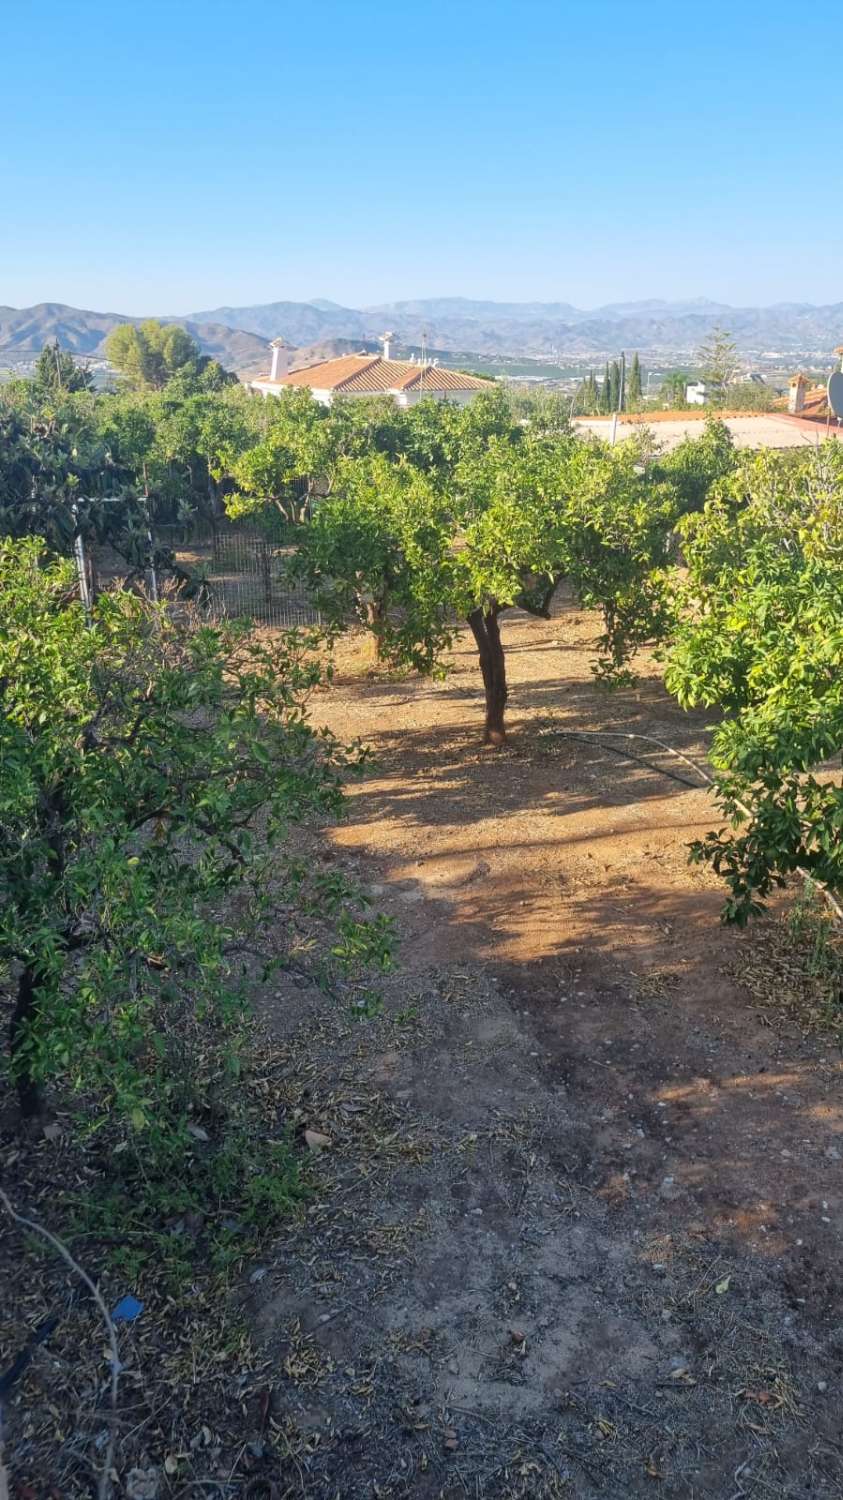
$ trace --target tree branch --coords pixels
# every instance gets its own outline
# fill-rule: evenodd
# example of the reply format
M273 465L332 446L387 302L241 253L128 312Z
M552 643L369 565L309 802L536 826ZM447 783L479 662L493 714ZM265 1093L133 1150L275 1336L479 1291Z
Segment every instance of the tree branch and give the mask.
M116 1334L113 1322L99 1288L56 1236L38 1222L19 1214L12 1205L5 1191L0 1187L0 1201L9 1215L17 1224L41 1237L55 1250L66 1264L81 1280L92 1296L105 1324L111 1353L110 1405L109 1436L98 1486L98 1500L107 1500L111 1488L110 1477L115 1448L118 1387L120 1363ZM0 1467L0 1485L5 1481L5 1475Z

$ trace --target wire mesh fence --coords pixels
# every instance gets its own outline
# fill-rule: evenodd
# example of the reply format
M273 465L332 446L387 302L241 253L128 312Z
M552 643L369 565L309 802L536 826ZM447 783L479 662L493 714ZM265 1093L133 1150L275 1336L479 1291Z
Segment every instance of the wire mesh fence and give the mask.
M156 534L156 542L173 550L178 565L197 579L198 597L211 619L247 617L263 625L287 629L320 624L320 616L304 587L286 576L285 566L293 551L289 538L280 529L277 537L247 526L224 525L213 531L198 531L177 527L161 527Z

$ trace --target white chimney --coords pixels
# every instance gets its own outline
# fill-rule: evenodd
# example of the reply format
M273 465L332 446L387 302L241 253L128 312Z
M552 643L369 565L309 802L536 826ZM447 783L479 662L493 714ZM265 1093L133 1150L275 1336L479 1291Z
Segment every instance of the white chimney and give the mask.
M801 372L789 380L788 409L789 414L797 414L803 409L806 389L809 383L806 378Z
M383 347L383 359L388 361L391 357L391 342L395 336L393 332L389 331L382 334L381 339Z
M282 356L283 352L287 347L285 340L279 337L272 341L269 346L271 353L271 361L270 380L275 381L280 380L283 373L282 364Z

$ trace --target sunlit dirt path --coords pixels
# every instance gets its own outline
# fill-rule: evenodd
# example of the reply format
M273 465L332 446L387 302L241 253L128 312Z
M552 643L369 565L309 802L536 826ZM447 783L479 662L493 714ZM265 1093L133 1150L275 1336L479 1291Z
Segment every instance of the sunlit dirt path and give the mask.
M343 646L335 685L315 702L313 714L347 740L360 736L376 753L374 770L349 790L350 818L332 834L345 862L399 926L401 963L381 1014L355 1024L313 999L305 1021L290 1007L280 1027L318 1027L310 1115L332 1135L332 1164L310 1238L287 1247L253 1309L268 1346L287 1351L296 1325L324 1360L316 1394L288 1380L288 1409L320 1430L320 1456L307 1471L314 1495L390 1495L827 1496L843 1494L838 1416L843 1368L843 1308L838 1277L843 1145L839 1050L768 1007L757 1007L732 976L747 962L747 941L719 927L720 885L686 862L686 843L718 821L710 795L687 765L637 740L608 748L585 732L609 728L654 736L700 761L705 755L705 719L683 714L662 691L655 666L645 661L639 686L611 695L595 686L588 666L595 621L565 606L552 622L507 618L511 745L500 753L480 749L481 691L474 650L461 637L444 682L388 681L368 675L365 640Z

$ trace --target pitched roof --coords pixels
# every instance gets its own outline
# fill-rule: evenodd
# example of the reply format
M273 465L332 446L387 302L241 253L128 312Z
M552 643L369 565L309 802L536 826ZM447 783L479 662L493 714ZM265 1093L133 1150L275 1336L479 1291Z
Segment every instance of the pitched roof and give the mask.
M798 413L790 413L786 411L786 401L781 403L782 415L786 415L793 421L803 421L826 424L830 415L826 386L817 386L806 390L803 399L803 404Z
M493 382L429 364L422 365L408 361L386 360L381 355L347 355L290 371L271 384L282 386L303 387L353 394L373 394L423 389L440 391L488 389Z

